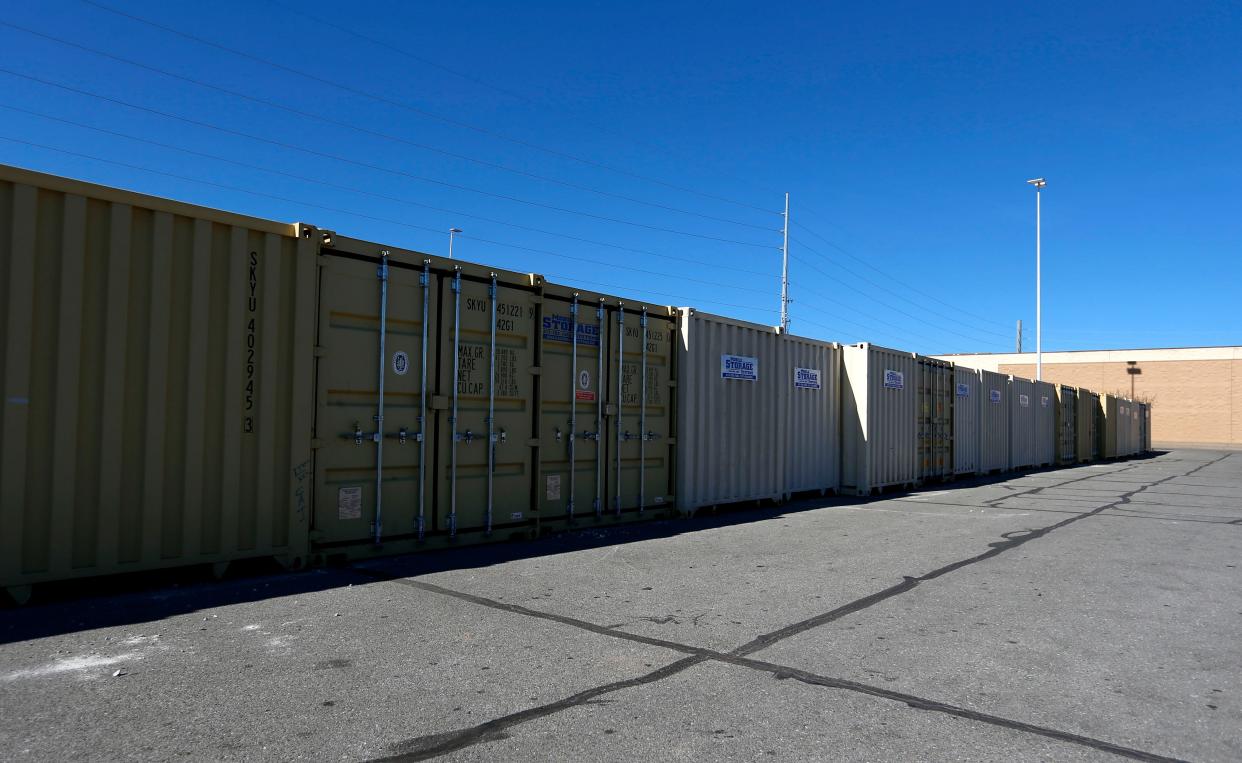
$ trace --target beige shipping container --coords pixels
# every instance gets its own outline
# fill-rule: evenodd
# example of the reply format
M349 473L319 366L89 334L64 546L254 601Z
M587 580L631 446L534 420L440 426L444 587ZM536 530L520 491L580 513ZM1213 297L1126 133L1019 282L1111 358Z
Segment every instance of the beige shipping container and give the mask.
M952 434L953 450L953 470L955 475L974 474L981 471L981 454L982 435L980 427L980 420L982 413L981 381L977 370L961 366L954 366L953 430Z
M1010 460L1011 393L1008 376L983 369L980 373L981 393L980 432L980 472L986 474L1009 470Z
M918 434L917 427L918 367L915 355L867 343L842 347L842 459L841 488L862 496L882 487L917 484L918 479Z
M1053 465L1057 459L1057 399L1055 386L1047 382L1037 380L1034 384L1034 395L1033 406L1035 421L1034 462L1036 466Z
M1033 466L1035 462L1035 384L1032 380L1010 376L1010 389L1011 393L1010 404L1011 417L1010 430L1010 469L1018 469Z
M1077 408L1075 416L1075 424L1076 428L1075 437L1076 444L1075 451L1076 458L1079 463L1084 463L1098 460L1100 451L1100 406L1098 393L1079 387L1077 395Z
M678 467L677 489L678 507L684 512L693 512L696 508L754 500L778 500L784 497L787 449L781 447L783 434L782 395L786 392L779 348L781 337L776 328L715 315L682 307L679 350Z
M841 345L782 333L777 342L778 369L783 378L781 399L784 407L781 417L783 436L780 445L785 451L784 492L786 499L795 493L815 492L822 493L840 488L840 377Z
M1063 385L1056 385L1056 400L1057 464L1071 464L1077 461L1076 420L1078 408L1078 390L1074 387Z
M313 474L311 455L316 235L312 228L260 220L9 167L0 167L0 371L4 397L0 428L0 582L21 599L34 582L267 556L297 567L305 560Z
M1103 459L1116 458L1118 454L1118 397L1108 394L1101 394L1098 399L1100 412L1099 425L1099 457Z

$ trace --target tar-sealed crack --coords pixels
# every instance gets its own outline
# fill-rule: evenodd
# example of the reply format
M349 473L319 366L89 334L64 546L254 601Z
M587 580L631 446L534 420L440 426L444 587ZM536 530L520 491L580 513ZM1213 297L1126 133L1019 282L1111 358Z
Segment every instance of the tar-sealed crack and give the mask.
M1122 494L1115 501L1042 528L1005 533L1000 541L990 543L987 551L937 568L920 576L904 576L901 582L832 610L760 636L727 653L621 631L570 617L543 612L373 570L355 568L356 572L378 580L394 582L512 613L556 622L602 635L665 648L689 655L640 677L613 682L579 692L561 700L502 716L473 727L414 738L391 746L391 754L377 761L418 761L433 758L473 745L507 738L507 729L578 706L596 703L599 697L619 690L653 683L675 675L710 660L773 674L779 679L792 679L803 683L859 693L903 703L914 709L941 713L1008 729L1029 733L1133 759L1148 761L1175 761L1179 760L1089 737L1026 723L853 681L818 675L786 666L754 659L748 656L791 637L861 611L905 593L922 584L995 557L1075 523L1130 502L1132 496L1173 479L1185 477L1229 457L1225 455L1203 463L1183 474L1174 474ZM1034 488L984 502L988 506L1019 496L1033 494L1099 476L1094 474L1053 485ZM1110 473L1115 474L1135 468L1130 466Z

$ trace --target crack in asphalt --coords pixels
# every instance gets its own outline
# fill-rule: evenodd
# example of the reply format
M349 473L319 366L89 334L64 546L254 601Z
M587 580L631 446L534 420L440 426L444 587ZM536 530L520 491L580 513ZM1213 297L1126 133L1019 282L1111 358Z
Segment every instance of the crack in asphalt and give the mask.
M1110 503L1044 527L1006 533L982 553L948 564L919 576L904 576L901 582L821 614L759 636L727 653L617 630L572 617L548 613L378 571L354 567L355 572L380 581L393 582L515 614L547 620L607 636L667 649L689 655L642 676L609 683L585 690L554 702L505 715L471 727L413 738L391 746L391 754L374 761L421 761L478 744L506 738L509 728L575 707L594 703L602 695L663 680L710 660L773 674L779 679L793 679L807 684L850 691L904 703L911 708L947 714L1008 729L1025 732L1137 760L1152 761L1175 761L1179 760L1101 740L1019 721L849 680L818 675L794 668L747 657L754 653L786 639L866 609L956 571L993 558L1077 522L1130 502L1132 496L1173 479L1187 476L1230 457L1228 453L1181 474L1173 474L1124 493ZM989 504L1096 477L1098 473L1053 485L1043 486L984 502ZM1114 474L1134 469L1136 465L1108 472Z

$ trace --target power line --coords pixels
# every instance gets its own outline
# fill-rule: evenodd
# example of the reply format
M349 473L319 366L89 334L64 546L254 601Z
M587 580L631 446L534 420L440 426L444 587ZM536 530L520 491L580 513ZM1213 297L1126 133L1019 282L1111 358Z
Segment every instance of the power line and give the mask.
M293 144L178 115L74 87L0 67L2 73L166 118L306 154L426 183L558 212L660 232L719 242L764 249L775 250L774 246L702 234L601 215L525 199L419 175Z
M842 254L864 265L877 273L893 280L931 300L950 308L965 315L994 324L1001 324L997 319L984 317L942 300L927 292L921 290L907 283L876 267L866 260L853 254L809 227L799 222L793 223Z
M892 294L896 293L876 283L837 263L824 256L802 242L798 241L799 246L830 263L834 264L858 278L882 290ZM942 326L941 330L954 334L973 341L995 342L995 339L973 336ZM927 320L908 312L891 304L887 304L888 308L917 321L925 321ZM1005 335L979 328L979 331L1000 336L1008 340L1010 335ZM951 317L929 310L932 314L938 315L951 321L956 321ZM799 257L794 257L805 264L810 264L806 260ZM820 272L829 277L822 269Z
M0 135L0 139L24 145L167 177L214 187L338 213L442 235L443 229L414 224L403 221L264 192L256 191L252 189L209 181L151 168L4 135ZM667 272L599 262L548 250L473 236L463 237L500 247L539 253L555 257L618 268L652 276L667 277ZM711 286L766 293L760 290L686 277L678 276L679 280L695 282Z
M712 262L628 247L612 243L594 240L446 208L313 177L265 167L221 156L179 146L11 105L0 103L0 108L22 113L92 131L212 160L256 171L262 172L429 210L575 241L697 265L735 271L749 275L768 276L773 275L759 271L722 265ZM766 294L767 290L711 284ZM583 258L578 258L585 262L613 267L624 267Z
M92 0L78 0L83 3L108 13L134 21L199 44L219 50L325 85L377 102L400 108L449 125L469 130L518 145L608 171L653 183L672 189L732 204L772 213L767 209L725 197L670 183L659 179L510 136L500 132L439 114L416 106L323 77L197 36L143 17L120 10Z
M48 41L203 88L286 112L293 115L380 138L459 160L525 177L603 196L676 213L768 232L780 232L776 229L734 219L711 215L617 193L516 168L430 145L289 106L262 97L254 96L166 70L6 21L0 20L0 25Z

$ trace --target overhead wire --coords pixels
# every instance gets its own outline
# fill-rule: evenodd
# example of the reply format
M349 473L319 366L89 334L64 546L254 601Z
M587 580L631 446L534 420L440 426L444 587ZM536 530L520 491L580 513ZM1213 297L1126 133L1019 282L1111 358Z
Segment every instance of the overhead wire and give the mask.
M0 72L9 75L173 120L325 159L336 161L429 184L576 216L688 237L761 249L776 250L776 246L714 236L601 215L531 200L419 175L391 167L365 162L340 155L308 148L291 143L261 136L216 124L171 113L27 74L22 73L0 66Z
M183 181L197 183L230 191L243 193L374 221L442 235L443 229L415 224L400 220L314 202L188 176L54 146L5 135L0 135L1 140L52 151L89 160L102 162ZM633 266L604 263L549 250L474 236L459 235L459 238L465 238L499 247L538 253L560 258L607 266L652 276L666 277L667 273ZM765 293L760 290L678 275L678 280L694 282L710 286Z
M371 92L210 40L132 13L127 12L93 0L78 0L82 3L103 11L230 54L374 101L412 112L436 121L590 166L653 183L672 189L773 214L777 212L726 197L693 189L612 165L508 135L501 132L440 114L411 104Z
M771 273L719 264L715 262L650 251L594 240L438 206L324 179L266 167L106 128L0 102L0 108L92 131L212 160L244 168L393 202L466 218L593 245L648 255L685 263L739 272L744 274L775 277ZM579 257L584 262L612 267L624 267ZM729 288L766 293L762 290L717 284Z
M936 302L964 315L992 324L998 324L1003 323L995 318L990 318L973 313L957 305L944 301L933 294L907 283L869 262L864 258L855 255L803 223L795 221L793 225L805 231L845 256L898 283L932 301ZM987 329L979 328L990 333L998 333Z
M305 119L309 119L441 155L520 176L666 211L773 233L781 232L771 227L698 212L601 189L517 168L464 154L330 117L231 89L134 60L0 19L1 26L71 48L203 88L286 112Z

